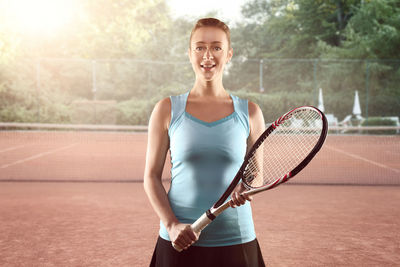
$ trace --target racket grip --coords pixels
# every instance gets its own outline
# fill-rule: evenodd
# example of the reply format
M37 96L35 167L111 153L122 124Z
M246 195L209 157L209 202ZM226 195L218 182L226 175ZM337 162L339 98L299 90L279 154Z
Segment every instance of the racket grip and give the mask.
M194 232L199 233L209 224L220 214L230 206L229 201L227 202L215 209L211 208L211 209L204 213L190 226ZM182 250L182 248L180 248L173 243L172 242L172 246L179 252L183 251Z
M200 217L190 226L194 232L199 233L209 224L213 221L207 217L207 212ZM172 245L176 251L180 252L183 250L174 243L172 243Z
M213 221L212 220L208 218L207 213L208 212L204 213L203 214L203 215L192 224L191 227L192 228L194 232L199 233L209 224Z

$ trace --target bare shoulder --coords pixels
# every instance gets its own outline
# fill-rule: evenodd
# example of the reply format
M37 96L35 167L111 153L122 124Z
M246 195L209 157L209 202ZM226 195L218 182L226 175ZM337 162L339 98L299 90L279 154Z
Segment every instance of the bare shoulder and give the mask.
M248 104L249 117L250 129L250 134L252 138L258 137L264 130L265 126L265 124L263 114L261 109L256 103L249 101Z
M156 110L160 112L164 112L171 111L171 101L169 97L167 97L157 102L155 106L154 110Z
M167 97L157 102L152 112L150 120L150 124L154 124L168 128L171 117L171 101L169 97Z
M258 115L259 117L260 113L262 116L262 112L259 106L255 103L254 102L248 101L248 107L249 115L250 119L253 118Z

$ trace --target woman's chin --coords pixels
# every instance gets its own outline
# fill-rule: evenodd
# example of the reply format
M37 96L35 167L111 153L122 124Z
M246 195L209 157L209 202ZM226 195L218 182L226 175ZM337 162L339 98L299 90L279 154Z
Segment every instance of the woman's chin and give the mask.
M213 81L214 79L215 81L216 75L213 73L202 73L201 77L204 81L209 82Z

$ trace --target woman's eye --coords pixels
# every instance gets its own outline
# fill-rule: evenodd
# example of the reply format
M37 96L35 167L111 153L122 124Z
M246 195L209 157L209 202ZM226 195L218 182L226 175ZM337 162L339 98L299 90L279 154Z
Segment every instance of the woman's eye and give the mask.
M214 47L215 52L216 51L219 51L223 49L220 47Z
M195 50L198 51L202 51L203 49L203 47L196 47Z

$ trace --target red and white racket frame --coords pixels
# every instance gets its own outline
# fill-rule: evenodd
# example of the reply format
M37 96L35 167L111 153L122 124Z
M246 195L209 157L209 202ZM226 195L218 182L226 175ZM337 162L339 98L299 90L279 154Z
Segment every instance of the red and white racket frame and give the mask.
M317 143L306 158L296 167L277 180L273 183L268 185L256 188L249 186L243 181L244 186L249 190L242 194L253 195L262 191L268 190L288 181L301 171L312 159L321 148L326 138L328 127L326 116L318 108L311 106L301 106L289 111L279 118L269 126L257 140L249 151L244 160L244 161L235 177L225 192L216 203L191 225L191 227L194 231L199 233L221 213L226 209L230 207L229 202L225 202L242 178L249 161L256 151L257 149L271 133L278 129L281 124L292 117L296 112L300 112L305 109L311 109L317 112L321 116L322 124L322 129L321 134ZM182 249L176 247L173 243L174 248L179 251Z
M286 182L300 172L313 158L318 152L321 148L326 138L328 130L328 125L326 117L322 111L315 107L311 106L301 106L289 111L283 115L271 124L260 136L249 151L245 158L243 163L235 177L230 185L226 191L214 205L213 208L215 209L222 205L229 196L238 183L242 178L247 165L250 159L254 154L258 148L271 133L278 129L280 125L297 113L305 109L313 110L317 112L321 118L322 124L322 128L320 136L316 144L307 157L296 167L292 170L287 173L282 177L271 184L257 188L252 187L243 182L244 186L248 189L250 189L243 194L251 195L255 194L259 192L271 189L282 183Z

